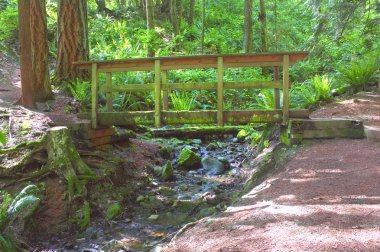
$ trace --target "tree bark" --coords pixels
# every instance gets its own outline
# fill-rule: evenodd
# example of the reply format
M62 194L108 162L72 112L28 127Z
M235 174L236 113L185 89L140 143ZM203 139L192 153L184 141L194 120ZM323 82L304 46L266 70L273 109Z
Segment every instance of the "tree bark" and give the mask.
M260 0L260 12L259 17L261 24L261 50L262 52L266 52L268 51L267 40L267 30L266 13L265 0Z
M155 52L153 46L153 42L155 29L154 18L154 14L153 1L151 0L146 0L146 10L147 30L148 35L147 52L147 56L149 57L153 57L155 56Z
M253 49L252 39L253 35L252 26L253 26L252 15L252 0L245 0L244 9L244 49L245 53L252 53Z
M188 23L189 27L192 27L194 23L195 6L195 0L190 0L189 7L188 19Z
M22 87L22 104L27 107L34 107L36 101L45 101L48 99L52 98L52 92L50 82L48 62L48 43L47 34L46 11L46 4L45 0L19 0L19 22L20 58Z
M60 0L58 11L58 52L56 70L56 72L58 83L66 80L71 81L75 80L76 78L87 79L89 76L87 71L79 71L73 66L73 62L78 61L87 61L89 58L88 31L87 16L87 0Z
M181 16L182 9L181 6L181 0L170 0L170 8L171 20L173 28L174 37L178 36L180 34ZM177 42L174 50L179 51L179 45Z
M204 51L204 45L205 29L205 7L206 3L204 2L207 0L202 0L202 26L201 30L202 28L201 35L201 52L203 55Z
M103 15L106 9L106 7L105 0L96 0L97 7L97 11L100 13L103 13Z

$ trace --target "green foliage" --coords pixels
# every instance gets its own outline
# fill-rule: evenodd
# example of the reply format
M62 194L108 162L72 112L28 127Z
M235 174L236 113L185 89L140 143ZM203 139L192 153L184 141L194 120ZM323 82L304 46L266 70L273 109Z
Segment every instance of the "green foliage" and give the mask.
M8 217L7 215L7 211L12 202L12 196L8 193L4 191L1 191L0 194L1 199L0 212L0 232L3 231L6 226Z
M6 143L6 138L5 134L1 131L0 132L0 144L5 145Z
M275 108L275 103L274 92L273 90L265 89L260 92L256 100L256 103L252 104L254 109L271 110Z
M171 92L169 96L170 98L174 109L180 111L188 111L194 109L196 97L193 96L192 93L186 92L180 92L176 91L178 92Z
M74 222L78 225L82 231L89 225L90 221L90 217L91 211L89 202L85 201L82 207L76 211L74 218Z
M13 0L8 3L7 2L6 8L2 11L0 13L0 41L4 42L6 45L10 45L16 42L18 35L18 15L17 0Z
M351 88L355 91L361 90L365 90L367 86L370 82L375 81L380 64L380 54L371 54L357 60L351 62L348 66L344 66L340 68L337 79L338 87L347 86Z
M69 83L68 82L67 87L69 91L76 101L77 101L81 104L82 108L87 105L91 103L91 83L86 81L78 81L74 83Z
M113 204L107 209L106 218L109 220L111 220L118 216L122 213L122 207L120 203L118 202Z
M302 108L306 108L317 104L322 101L327 101L331 99L331 92L332 88L328 76L320 76L316 75L312 80L306 81L301 84L294 84L290 91L290 97L291 107Z

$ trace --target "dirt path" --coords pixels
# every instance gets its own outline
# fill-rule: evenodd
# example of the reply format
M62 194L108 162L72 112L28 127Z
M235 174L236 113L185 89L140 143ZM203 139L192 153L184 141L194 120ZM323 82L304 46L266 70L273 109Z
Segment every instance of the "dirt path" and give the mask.
M185 232L167 246L163 251L380 251L380 245L380 148L377 144L364 140L324 140L302 148L295 157L272 177L254 189L236 204L220 215L203 219L199 224Z

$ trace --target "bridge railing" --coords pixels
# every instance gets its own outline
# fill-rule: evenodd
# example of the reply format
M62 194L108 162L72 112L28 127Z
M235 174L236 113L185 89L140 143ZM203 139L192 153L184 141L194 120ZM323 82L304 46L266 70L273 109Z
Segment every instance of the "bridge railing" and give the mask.
M97 61L75 62L77 68L91 70L91 92L92 100L90 117L92 122L92 127L97 128L98 126L144 124L159 127L165 124L200 124L217 123L218 126L222 126L226 123L239 124L245 124L253 122L279 122L286 123L291 115L298 117L304 115L305 111L289 111L289 89L290 85L289 74L289 68L296 62L304 59L309 54L305 52L285 52L283 53L241 54L221 55L206 55L148 58L106 61ZM275 101L275 107L271 110L226 111L223 108L224 100L224 93L225 89L274 89ZM181 91L202 90L216 90L217 96L217 110L190 111L169 111L169 92L175 90ZM153 91L155 95L155 111L113 112L112 92L141 92L143 91ZM273 81L255 81L227 82L223 80L225 69L241 67L274 67ZM203 69L212 68L216 69L216 81L199 83L168 83L168 71L182 69ZM130 72L133 71L154 71L154 83L142 84L127 84L123 86L117 86L112 84L112 73L119 72ZM107 112L99 112L99 92L104 92L106 96L106 101ZM102 72L106 74L106 85L99 86L99 76ZM282 89L283 104L280 108L280 89ZM280 68L282 68L282 80L278 79Z

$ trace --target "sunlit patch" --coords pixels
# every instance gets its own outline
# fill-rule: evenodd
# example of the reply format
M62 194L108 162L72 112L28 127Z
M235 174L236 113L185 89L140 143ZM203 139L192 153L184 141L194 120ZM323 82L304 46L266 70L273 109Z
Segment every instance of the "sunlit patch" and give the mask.
M278 201L284 201L295 200L296 198L296 196L294 195L282 195L278 197Z
M296 179L283 179L290 182L291 183L301 183L315 181L320 180L317 178L300 178Z
M317 210L311 208L300 206L279 205L278 205L272 205L267 208L266 208L262 210L268 213L273 214L289 215L298 216L309 215L315 213Z
M339 169L321 169L323 170L318 170L318 173L327 173L332 174L343 173L343 170Z

